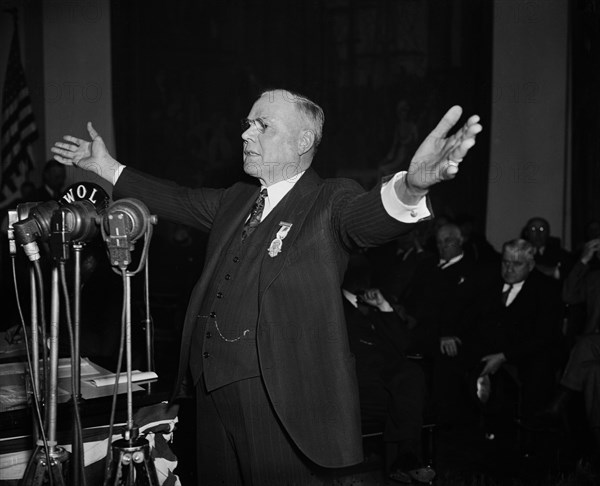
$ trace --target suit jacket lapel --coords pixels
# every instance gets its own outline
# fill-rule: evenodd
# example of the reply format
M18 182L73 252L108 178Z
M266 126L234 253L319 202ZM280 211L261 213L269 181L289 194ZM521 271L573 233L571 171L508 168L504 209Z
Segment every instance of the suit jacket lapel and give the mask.
M277 221L273 220L269 223L274 227L269 236L267 246L265 247L260 269L259 298L271 284L280 273L289 257L290 252L305 220L316 199L322 180L313 169L309 168L292 189L284 198L275 209L273 216L276 216L275 211L277 211ZM281 226L280 221L289 222L292 226L284 239L281 253L271 258L267 251L268 246L275 237Z

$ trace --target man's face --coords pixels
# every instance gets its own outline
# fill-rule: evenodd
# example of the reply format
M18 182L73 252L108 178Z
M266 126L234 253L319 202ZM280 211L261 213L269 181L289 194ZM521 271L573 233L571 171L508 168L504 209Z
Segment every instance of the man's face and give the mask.
M298 145L304 116L297 109L292 95L286 92L278 91L264 93L254 104L247 118L247 127L242 136L244 143L243 159L244 163L244 171L251 176L261 179L267 186L295 175L300 161L300 154Z
M440 258L447 261L459 255L463 252L462 247L463 239L459 229L453 226L442 226L438 231L436 235L436 242Z
M526 279L531 271L532 271L535 265L534 261L528 261L525 255L507 250L503 252L501 272L504 283L512 284L520 282Z
M544 247L546 244L549 234L549 226L547 222L542 219L535 218L529 221L526 227L525 232L525 238L530 242L537 248Z

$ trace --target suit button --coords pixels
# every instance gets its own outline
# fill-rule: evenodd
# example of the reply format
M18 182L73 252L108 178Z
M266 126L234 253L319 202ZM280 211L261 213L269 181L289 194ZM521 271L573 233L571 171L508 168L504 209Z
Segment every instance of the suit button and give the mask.
M233 262L235 263L239 262L240 258L236 256L233 258Z
M216 318L216 311L215 313L214 311L210 313L210 318Z
M203 352L203 356L205 359L210 357L210 354L207 352Z
M223 297L223 293L222 292L218 292L216 295L217 298L221 299Z
M211 332L206 332L206 338L209 339L213 336L212 335Z
M230 274L226 274L225 277L226 280L230 280L231 279L231 275Z

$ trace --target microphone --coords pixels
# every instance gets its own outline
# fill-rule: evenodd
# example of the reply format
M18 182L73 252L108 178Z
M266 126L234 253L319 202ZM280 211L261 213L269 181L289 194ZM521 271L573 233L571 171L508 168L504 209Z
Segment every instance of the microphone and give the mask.
M30 210L37 206L41 202L28 202L24 203L18 204L16 208L8 211L8 223L7 234L9 245L9 255L16 255L17 251L17 248L14 235L14 224L27 218L29 215Z
M127 266L131 261L131 252L134 248L133 243L143 235L145 234L149 224L156 224L157 220L156 216L150 214L149 210L141 201L131 198L127 198L113 202L107 209L103 217L103 229L105 233L105 241L108 247L111 264L123 268Z
M51 220L53 212L59 207L57 201L51 200L37 205L29 210L29 216L21 221L13 223L14 236L18 244L22 246L30 261L34 261L39 260L40 256L37 240L45 241L50 237L51 231Z
M51 221L52 232L50 238L50 249L52 257L57 261L64 261L68 259L69 255L70 242L79 243L89 241L98 234L98 214L94 205L89 200L79 200L69 204L65 205L54 211Z

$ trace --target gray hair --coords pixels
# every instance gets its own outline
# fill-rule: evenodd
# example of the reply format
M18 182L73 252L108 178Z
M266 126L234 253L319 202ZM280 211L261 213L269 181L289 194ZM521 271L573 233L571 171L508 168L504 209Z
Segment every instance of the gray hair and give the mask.
M306 116L313 127L315 137L313 149L315 152L322 139L322 134L325 117L322 108L317 104L304 95L285 89L279 88L277 89L269 89L262 92L261 95L270 94L276 91L280 91L286 100L294 103L297 109Z
M510 253L514 253L525 256L527 261L534 261L535 253L536 252L535 248L529 241L519 238L505 242L502 247L503 253L506 251Z

